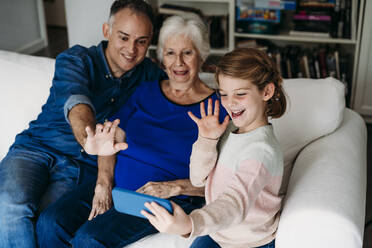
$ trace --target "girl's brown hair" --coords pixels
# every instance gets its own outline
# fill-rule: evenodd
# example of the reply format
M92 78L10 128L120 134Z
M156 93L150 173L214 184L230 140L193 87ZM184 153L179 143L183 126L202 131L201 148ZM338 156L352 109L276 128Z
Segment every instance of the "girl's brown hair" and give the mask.
M224 55L218 64L216 70L215 75L218 85L219 83L219 75L221 74L226 76L248 80L257 86L261 92L269 83L273 83L275 87L275 91L272 98L267 103L266 114L268 117L277 118L281 117L285 113L286 107L286 98L285 93L282 87L282 83L283 81L272 59L264 52L257 49L249 48L238 48Z

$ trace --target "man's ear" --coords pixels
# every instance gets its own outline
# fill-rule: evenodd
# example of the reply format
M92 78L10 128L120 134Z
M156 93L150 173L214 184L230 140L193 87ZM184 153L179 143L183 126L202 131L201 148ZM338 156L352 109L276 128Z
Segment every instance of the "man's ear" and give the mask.
M274 83L270 83L266 85L263 91L263 100L266 101L267 101L273 97L275 91L275 87Z
M102 27L103 34L104 38L108 40L110 35L110 27L109 23L105 22Z

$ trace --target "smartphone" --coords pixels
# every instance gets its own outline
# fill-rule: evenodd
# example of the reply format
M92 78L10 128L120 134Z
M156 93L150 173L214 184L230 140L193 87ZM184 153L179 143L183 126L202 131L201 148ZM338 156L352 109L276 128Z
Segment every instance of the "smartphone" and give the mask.
M113 187L112 194L114 205L115 210L119 212L132 215L143 218L147 218L141 214L141 209L151 213L151 211L144 206L145 203L154 201L158 204L164 207L169 212L173 215L173 209L170 201L169 200L156 197L144 194L129 190L117 187Z

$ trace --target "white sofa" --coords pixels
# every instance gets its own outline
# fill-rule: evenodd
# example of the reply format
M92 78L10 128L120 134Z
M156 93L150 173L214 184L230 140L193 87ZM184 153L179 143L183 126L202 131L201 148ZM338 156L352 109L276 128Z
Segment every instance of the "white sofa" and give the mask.
M320 80L302 79L285 80L284 86L289 98L288 110L282 118L272 121L277 136L284 152L286 168L294 167L291 175L275 243L277 248L293 248L302 247L317 248L342 247L353 248L362 247L364 227L366 188L366 142L367 138L365 123L357 113L344 107L344 86L337 80L329 78ZM54 69L54 59L24 55L4 51L0 51L0 115L2 119L0 123L0 160L4 157L16 134L26 128L29 121L35 119L48 96ZM188 247L189 241L173 235L156 234L130 245L131 248L170 247ZM207 80L212 79L211 75L201 75Z

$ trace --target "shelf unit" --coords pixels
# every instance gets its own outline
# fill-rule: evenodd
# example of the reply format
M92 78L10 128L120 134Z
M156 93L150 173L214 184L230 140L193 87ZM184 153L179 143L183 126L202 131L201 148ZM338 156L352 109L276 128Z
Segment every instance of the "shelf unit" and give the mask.
M356 76L358 67L360 43L364 12L365 2L367 0L352 0L352 38L348 39L338 38L325 38L319 37L297 36L289 35L287 31L283 31L278 34L268 35L270 34L261 34L241 33L235 32L235 0L151 0L152 5L156 8L165 3L190 7L198 8L206 15L214 15L219 14L228 15L228 46L222 49L212 49L210 54L214 55L223 54L234 49L235 45L237 39L245 39L268 40L272 42L278 42L281 44L291 44L293 43L300 46L314 46L319 44L330 45L330 46L337 45L341 46L343 50L347 51L352 55L352 59L350 71L352 71L351 80L350 84L351 84L349 95L350 101L349 106L353 107L355 99ZM359 10L357 7L359 4ZM155 47L150 48L155 49Z
M161 5L166 3L174 5L178 5L188 7L198 8L198 9L202 10L203 14L207 16L220 15L224 15L228 16L228 42L227 46L223 48L211 49L211 54L221 55L234 49L235 45L235 41L234 36L232 31L235 29L235 0L150 0L151 5L156 9L160 7ZM156 49L156 46L150 46L150 49Z
M357 74L358 70L359 54L364 12L365 6L365 0L352 0L352 5L353 9L352 14L352 38L348 39L340 38L326 38L320 37L298 36L288 35L289 31L282 31L278 34L268 35L270 34L259 34L241 33L235 32L233 33L234 39L239 38L253 39L262 40L269 40L275 43L277 41L284 43L294 43L305 46L322 44L333 45L339 44L343 48L353 55L352 63L350 63L352 74L350 83L351 85L349 95L349 106L353 109L355 102L355 94L357 82ZM359 9L357 8L359 3Z

